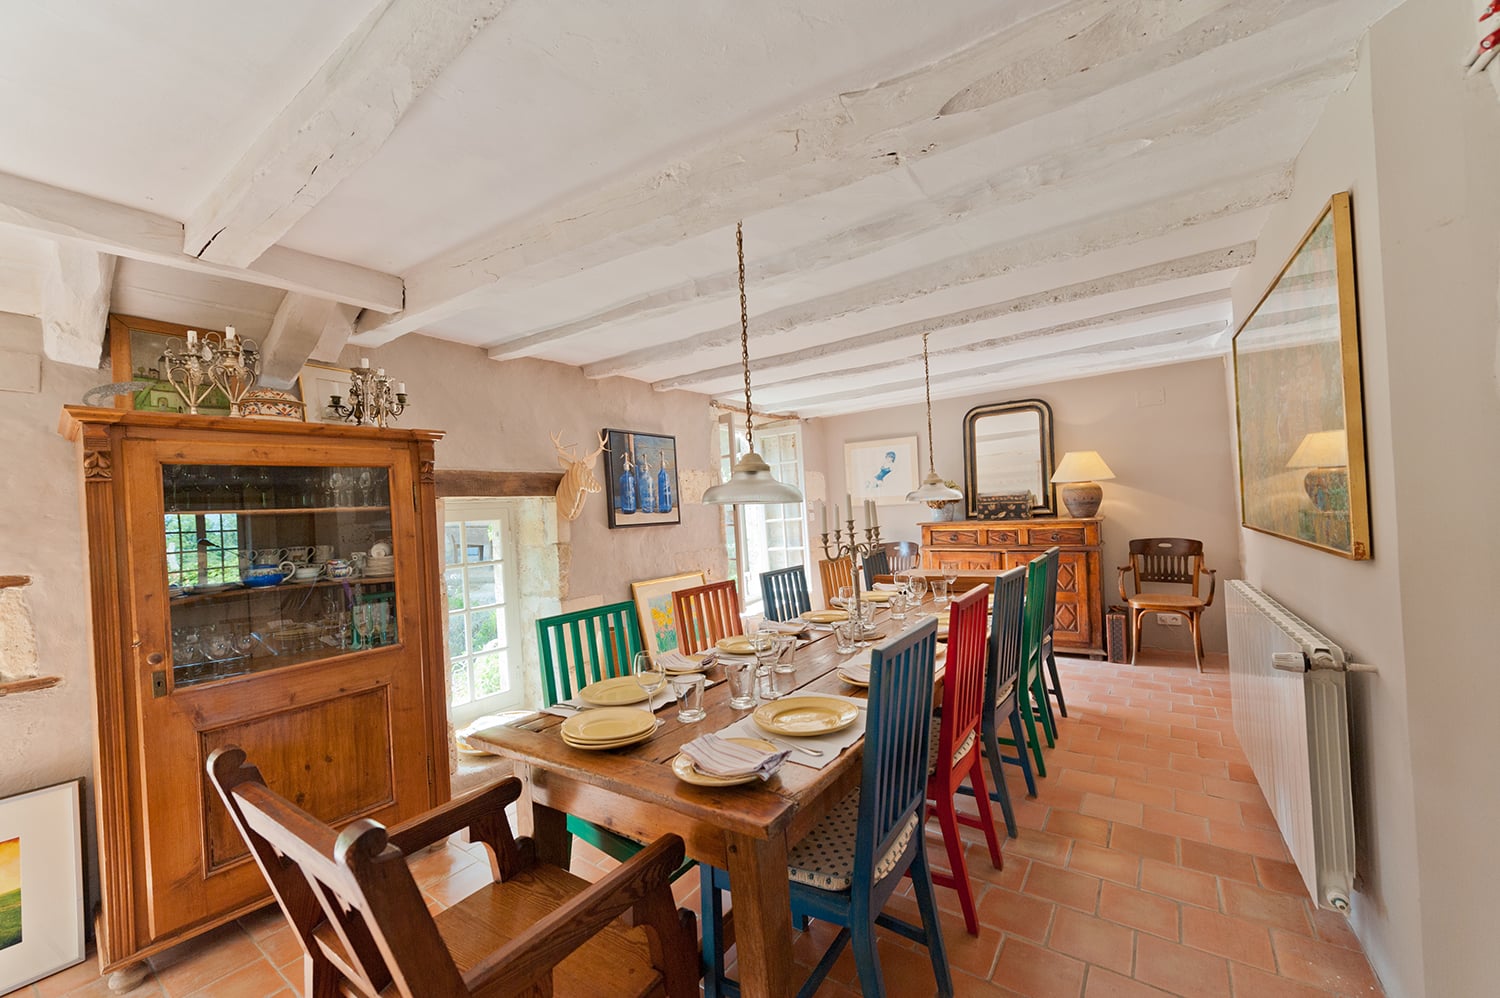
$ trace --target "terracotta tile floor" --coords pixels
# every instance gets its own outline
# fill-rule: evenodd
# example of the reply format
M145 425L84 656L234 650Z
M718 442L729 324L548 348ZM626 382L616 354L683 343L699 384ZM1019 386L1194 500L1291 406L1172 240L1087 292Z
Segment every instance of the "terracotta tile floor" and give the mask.
M1070 708L1036 800L1025 800L1020 773L1009 766L1021 837L1004 841L1004 870L991 869L978 831L964 829L982 925L978 938L966 935L953 892L938 888L945 937L960 996L1222 996L1276 998L1282 996L1379 995L1379 986L1344 919L1312 908L1232 732L1227 672L1219 655L1201 677L1187 660L1159 656L1137 668L1063 659L1063 681ZM264 998L298 994L301 964L295 943L273 908L155 957L148 980L128 994ZM487 875L487 866L466 846L452 842L414 858L416 876L434 907L462 896ZM935 985L924 950L882 930L879 948L888 992L902 996L932 994ZM91 961L18 992L30 998L109 994ZM847 951L818 995L839 998L859 994L853 964ZM798 963L811 966L834 931L818 922L792 943ZM574 867L588 877L602 871L601 857L579 848ZM890 908L915 921L915 904L905 887ZM678 886L679 902L697 909L696 877ZM947 862L932 822L927 845L936 866Z

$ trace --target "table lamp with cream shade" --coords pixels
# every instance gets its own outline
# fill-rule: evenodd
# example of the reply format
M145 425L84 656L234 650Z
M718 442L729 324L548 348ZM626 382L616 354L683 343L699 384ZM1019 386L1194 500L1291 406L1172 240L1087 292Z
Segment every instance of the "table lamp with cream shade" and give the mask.
M1050 481L1063 486L1059 492L1070 514L1076 518L1089 518L1096 515L1102 499L1102 487L1096 483L1100 480L1108 480L1116 478L1098 452L1092 451L1066 452Z
M1344 427L1335 430L1317 431L1306 434L1287 463L1289 469L1310 468L1303 480L1304 489L1316 509L1325 512L1348 509L1348 458L1347 435Z

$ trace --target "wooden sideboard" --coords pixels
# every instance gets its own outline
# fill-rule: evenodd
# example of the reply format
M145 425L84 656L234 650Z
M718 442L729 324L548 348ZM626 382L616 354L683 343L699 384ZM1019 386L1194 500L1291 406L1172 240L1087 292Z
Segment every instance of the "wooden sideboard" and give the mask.
M1030 520L959 521L922 523L922 566L927 569L951 569L961 576L987 575L1021 566L1053 546L1060 548L1054 642L1058 652L1104 657L1101 518L1049 518Z

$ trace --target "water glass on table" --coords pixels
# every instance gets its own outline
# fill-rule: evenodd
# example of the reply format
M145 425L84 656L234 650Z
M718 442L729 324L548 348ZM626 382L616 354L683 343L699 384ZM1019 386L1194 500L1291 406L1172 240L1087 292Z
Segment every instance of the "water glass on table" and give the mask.
M836 601L837 605L846 609L852 605L854 596L854 590L852 586L839 586Z
M797 646L797 639L795 635L787 634L778 634L775 639L776 650L775 661L775 672L783 674L790 674L795 672L795 654Z
M702 674L692 673L669 676L669 682L678 703L677 720L684 723L695 723L703 720L707 716L702 704L706 682Z
M644 706L648 713L653 711L652 697L665 685L666 675L655 666L647 652L637 652L633 660L633 673L637 682L648 696Z
M725 673L730 693L729 706L737 710L746 710L754 708L757 704L755 693L755 681L757 666L756 662L745 660L720 659L720 663Z
M933 596L934 604L939 607L945 607L948 602L949 583L947 579L933 579L931 583L931 588Z
M908 597L903 589L893 594L888 605L891 619L898 622L905 621L907 614L907 608Z
M836 642L836 650L841 654L852 654L857 648L856 635L860 625L852 617L848 620L836 622L832 627Z

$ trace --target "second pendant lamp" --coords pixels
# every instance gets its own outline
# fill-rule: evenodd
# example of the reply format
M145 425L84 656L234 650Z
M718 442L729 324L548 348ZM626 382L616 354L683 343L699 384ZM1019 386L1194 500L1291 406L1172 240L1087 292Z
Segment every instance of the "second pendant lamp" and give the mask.
M932 410L930 392L930 372L928 352L928 334L923 333L924 386L925 390L929 465L929 472L920 487L906 495L906 501L913 502L943 503L963 500L963 493L946 485L943 479L936 473L933 449Z

